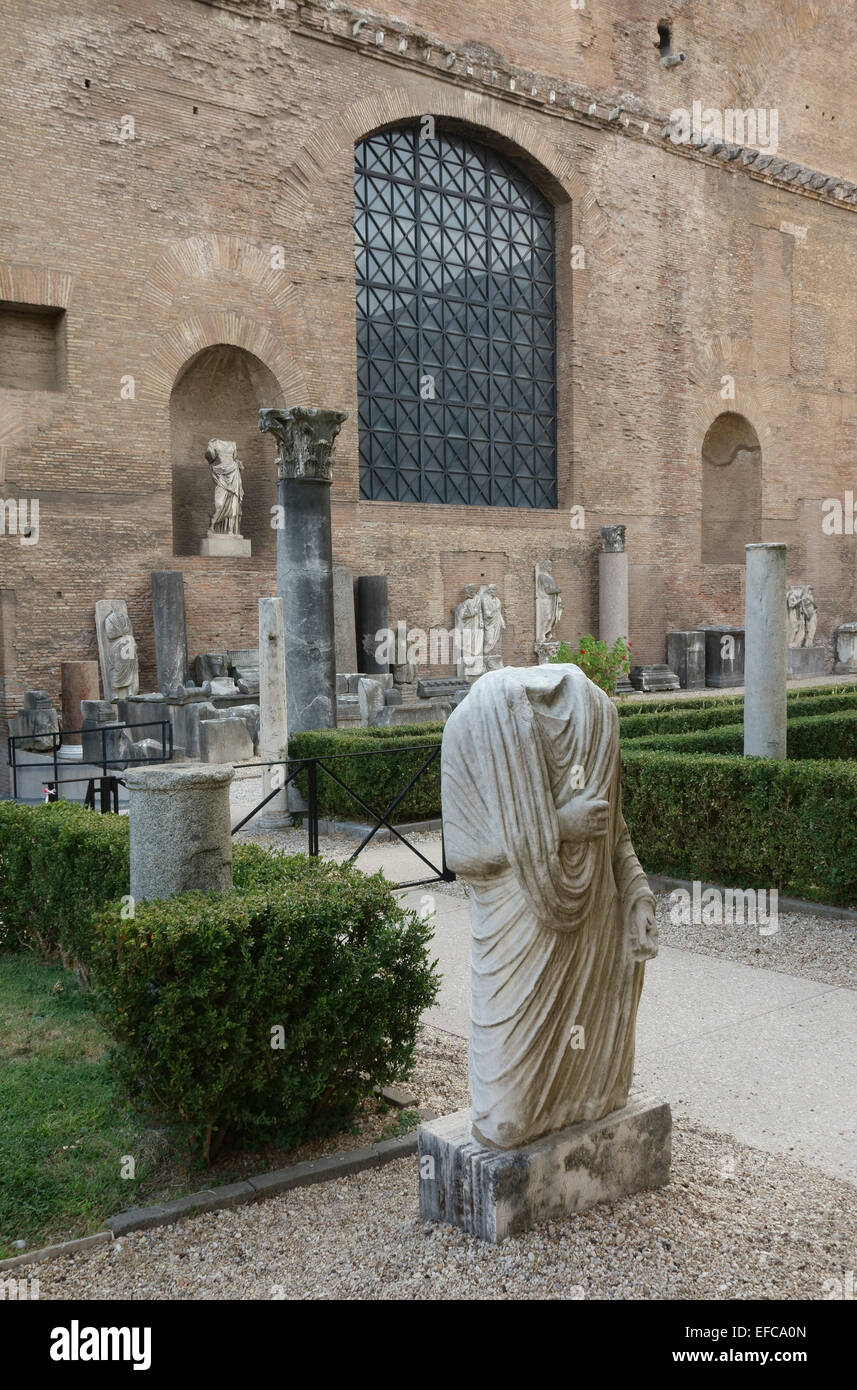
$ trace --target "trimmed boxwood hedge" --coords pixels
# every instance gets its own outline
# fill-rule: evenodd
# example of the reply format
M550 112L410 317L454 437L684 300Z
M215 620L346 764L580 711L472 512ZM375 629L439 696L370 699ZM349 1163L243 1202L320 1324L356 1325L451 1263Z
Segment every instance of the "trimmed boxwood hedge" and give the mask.
M137 905L134 919L123 919L116 902L101 910L94 924L90 973L100 1016L115 1042L114 1070L130 1097L161 1118L189 1126L207 1159L228 1140L274 1138L285 1148L342 1127L373 1085L386 1085L411 1071L420 1017L435 1002L439 978L428 952L434 925L400 903L380 872L369 877L355 867L246 847L236 863L234 892L220 895L189 893Z
M292 737L289 742L289 758L321 757L327 759L327 766L377 814L383 813L429 755L429 749L412 749L412 745L440 745L443 723L385 728L306 731ZM440 760L437 756L392 814L391 820L395 823L436 818L440 816ZM320 768L317 778L319 811L322 816L367 822L367 810ZM336 761L343 754L370 754L379 747L396 750L396 756L363 756ZM302 795L307 796L307 773L301 773L296 780Z
M0 951L34 950L46 957L60 956L66 965L83 963L88 955L90 923L94 911L107 901L116 899L129 892L129 826L127 817L93 812L66 800L32 807L9 801L0 801Z
M857 759L857 711L787 719L787 755L789 759ZM727 726L675 734L663 733L623 740L623 750L662 751L680 754L704 753L721 755L743 754L744 724L733 724Z
M678 877L771 889L801 898L857 907L857 841L852 830L857 819L857 764L850 761L785 760L641 751L631 744L623 750L623 809L637 855L647 871Z
M621 718L620 727L623 740L661 733L679 733L726 726L742 722L743 716L743 700L722 701L718 699L709 701L700 708L687 709L687 704L692 702L676 701L670 709L654 713L642 712ZM857 712L857 691L817 696L811 700L789 699L787 703L788 718L814 718L836 713Z

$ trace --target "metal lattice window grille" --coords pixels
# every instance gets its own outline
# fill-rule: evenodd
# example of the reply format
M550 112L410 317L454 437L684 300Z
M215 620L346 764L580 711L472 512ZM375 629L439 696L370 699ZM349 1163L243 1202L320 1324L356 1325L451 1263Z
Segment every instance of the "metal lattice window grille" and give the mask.
M355 175L355 234L361 496L374 500L543 508L556 507L556 397L554 207L517 167L490 148L449 133L423 139L418 126L382 132L357 145Z

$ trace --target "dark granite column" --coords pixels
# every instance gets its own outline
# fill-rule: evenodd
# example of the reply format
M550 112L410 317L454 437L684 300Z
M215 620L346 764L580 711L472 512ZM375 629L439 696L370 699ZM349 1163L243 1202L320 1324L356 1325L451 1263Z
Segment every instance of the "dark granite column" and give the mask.
M391 667L388 662L379 662L376 657L377 645L377 633L389 628L388 611L388 583L386 575L376 576L359 576L357 580L357 648L358 670L367 674L387 673Z
M151 573L153 618L158 686L159 693L169 696L188 681L188 667L183 572L179 571L156 571Z
M296 407L284 410L266 408L260 411L260 430L272 433L277 441L278 500L280 509L277 543L277 589L283 603L288 733L336 726L335 663L330 495L334 443L347 413Z

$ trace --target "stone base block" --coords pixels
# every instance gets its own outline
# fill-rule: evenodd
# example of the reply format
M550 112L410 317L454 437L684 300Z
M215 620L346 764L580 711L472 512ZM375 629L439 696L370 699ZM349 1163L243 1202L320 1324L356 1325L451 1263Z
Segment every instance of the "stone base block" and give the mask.
M828 672L829 660L827 648L819 646L811 647L788 647L787 652L787 678L797 678L824 674Z
M462 1110L419 1126L420 1219L456 1224L477 1238L495 1243L524 1232L540 1222L579 1212L597 1203L665 1185L669 1181L671 1153L671 1112L668 1104L645 1097L632 1097L624 1108L594 1122L585 1122L559 1130L520 1148L504 1151L485 1147L471 1137L471 1111Z
M680 688L678 676L666 665L662 663L632 667L629 673L630 684L635 690L643 692L676 690Z
M240 536L224 534L218 534L205 536L201 543L200 552L202 556L225 557L249 557L251 553L251 541Z

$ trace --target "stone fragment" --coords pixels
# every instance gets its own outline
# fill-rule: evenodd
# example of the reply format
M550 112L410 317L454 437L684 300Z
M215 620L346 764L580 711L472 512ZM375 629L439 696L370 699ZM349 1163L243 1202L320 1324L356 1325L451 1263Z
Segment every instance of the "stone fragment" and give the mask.
M199 756L202 763L223 764L249 763L253 756L253 743L244 720L230 715L226 717L213 720L201 720L199 726Z
M629 674L630 683L633 689L644 692L676 690L680 688L678 676L664 662L645 665L638 665L631 667Z
M678 676L679 686L684 689L705 688L705 632L701 629L685 631L667 632L667 665Z
M185 686L188 679L188 669L184 589L184 581L182 571L153 571L151 576L153 620L157 669L158 689L166 695L172 695Z
M340 673L353 672L358 669L354 582L352 570L345 566L334 566L333 571L333 593L335 648L335 662L337 677L337 690Z
M137 649L125 601L111 599L98 601L95 606L95 617L103 693L106 700L113 700L136 694L139 688L139 675Z
M61 662L61 719L64 744L80 745L81 741L81 700L98 701L100 692L99 663L95 660L71 660Z

